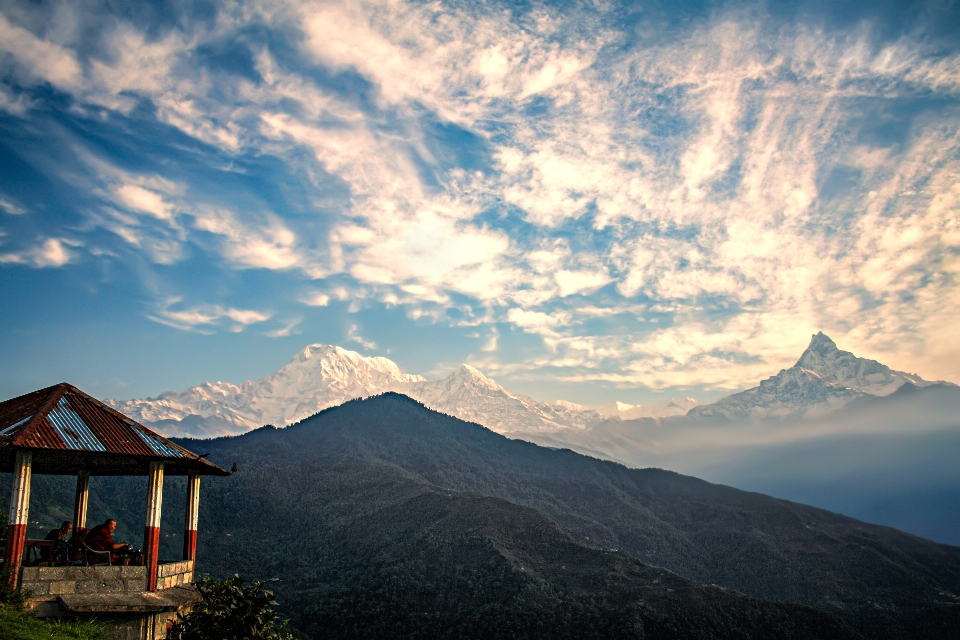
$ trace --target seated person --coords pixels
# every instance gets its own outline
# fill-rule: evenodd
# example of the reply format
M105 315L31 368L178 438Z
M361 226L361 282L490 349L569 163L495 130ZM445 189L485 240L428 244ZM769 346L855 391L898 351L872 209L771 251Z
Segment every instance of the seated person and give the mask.
M86 538L85 543L89 548L98 551L110 551L110 563L119 563L121 555L116 552L129 551L132 545L116 543L112 537L117 525L115 519L108 519L106 522L91 529ZM103 556L99 554L95 554L93 559L98 559Z
M52 558L55 564L63 564L67 563L70 554L67 539L73 528L72 522L64 521L59 529L50 530L43 540L54 541L53 548L41 548L41 561L48 561Z
M74 563L81 561L83 556L83 547L80 543L86 543L86 538L90 531L90 529L84 527L80 527L75 530L73 535L69 541L69 562Z

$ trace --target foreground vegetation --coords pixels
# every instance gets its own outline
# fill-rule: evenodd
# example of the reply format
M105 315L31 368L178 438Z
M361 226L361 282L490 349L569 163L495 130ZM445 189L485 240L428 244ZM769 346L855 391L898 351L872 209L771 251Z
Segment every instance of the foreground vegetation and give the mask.
M279 621L275 610L276 600L272 592L266 589L267 581L256 581L247 585L242 578L236 575L223 581L218 581L205 577L198 582L197 587L202 599L187 615L180 615L168 633L168 640L294 640L286 628L286 621Z
M0 640L102 640L105 636L105 627L95 622L69 622L54 620L46 620L36 619L22 609L14 605L6 604L0 604Z

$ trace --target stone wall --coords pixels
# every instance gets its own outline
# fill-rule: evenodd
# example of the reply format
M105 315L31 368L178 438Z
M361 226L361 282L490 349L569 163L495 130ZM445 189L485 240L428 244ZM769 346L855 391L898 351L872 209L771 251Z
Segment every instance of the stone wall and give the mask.
M21 570L20 589L32 591L32 597L53 596L65 594L119 593L142 592L146 590L146 568L142 566L88 566L44 567L25 567Z
M148 611L133 613L136 607L131 605L135 598L170 598L169 594L181 594L184 590L175 587L192 588L194 565L192 561L164 562L158 566L157 595L146 593L146 568L142 566L114 566L26 567L21 568L20 585L23 590L32 592L27 604L36 617L83 617L87 614L107 623L109 628L108 637L112 640L159 640L166 637L166 629L175 619L178 611L183 614L190 609L188 605L179 606L174 596L171 611ZM98 611L94 614L72 613L64 601L77 599L91 602ZM131 601L114 609L110 603L118 598Z
M142 566L99 566L42 567L24 567L21 571L20 585L22 589L32 591L33 597L52 596L67 594L120 593L142 592L146 590L146 568ZM159 564L157 590L175 587L193 582L193 562L188 560Z
M183 560L182 561L170 562L159 564L158 573L157 589L161 590L192 583L194 574L193 560Z
M100 616L95 618L107 626L106 639L111 640L165 640L169 626L177 619L177 612L165 612L156 614L138 615L119 615L107 617Z

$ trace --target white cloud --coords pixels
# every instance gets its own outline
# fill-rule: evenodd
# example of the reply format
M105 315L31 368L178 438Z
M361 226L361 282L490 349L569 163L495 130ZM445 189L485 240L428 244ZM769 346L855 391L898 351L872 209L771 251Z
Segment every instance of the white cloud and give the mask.
M235 213L225 209L203 208L193 212L195 219L194 225L196 229L218 235L222 241L221 250L225 258L240 267L279 270L298 268L309 270L310 266L297 245L297 236L276 216L268 216L264 224L254 226L241 221Z
M274 316L273 311L261 311L214 305L200 305L189 307L183 307L181 297L173 297L165 300L159 305L155 313L147 316L151 320L180 330L195 331L202 333L213 333L214 329L225 319L236 323L229 328L236 332L242 331L245 326L265 322Z
M609 274L604 271L584 271L560 270L554 276L559 287L559 296L566 297L574 294L583 293L588 293L596 290L605 285L611 281Z
M479 349L483 352L496 352L498 345L499 332L495 326L491 328L489 337Z
M0 264L26 264L36 268L61 267L72 261L75 255L67 246L78 246L78 242L61 238L48 238L39 245L22 251L0 254Z
M49 41L39 38L29 31L19 26L12 25L4 15L0 13L0 51L12 54L19 63L23 72L40 81L47 81L61 89L78 89L82 82L82 70L73 52Z
M303 296L300 300L303 304L310 306L316 306L320 307L327 306L331 299L330 295L320 292L312 292Z
M20 207L15 204L9 200L4 198L0 198L0 209L3 209L7 214L12 215L22 215L28 212L27 210Z
M348 330L347 341L356 343L360 345L365 349L369 351L376 350L378 345L375 342L366 340L360 335L358 326L355 324L351 324Z
M265 334L268 337L273 338L286 337L300 333L297 328L304 318L298 317L288 321L278 328L270 331Z
M915 117L901 139L888 141L857 135L871 105L895 106L919 92L949 103L960 94L960 57L932 53L910 38L878 44L868 28L836 32L759 21L751 15L721 12L659 40L603 30L586 12L539 10L523 19L471 5L460 7L387 1L278 3L222 13L214 23L150 38L120 19L103 32L103 48L83 66L64 41L45 40L2 17L0 45L16 57L18 73L73 93L79 102L129 110L135 94L150 97L160 120L231 155L248 149L286 161L324 218L322 229L280 212L239 210L169 181L100 168L97 192L120 213L103 212L102 226L164 265L182 259L188 244L215 251L233 268L299 272L313 279L338 274L356 280L348 295L324 288L300 300L315 307L350 297L352 312L371 301L407 305L409 317L444 318L443 309L467 298L479 310L464 323L506 322L543 338L551 353L514 365L579 369L570 375L625 384L736 386L791 363L813 332L823 329L885 361L929 375L960 379L960 342L948 332L958 309L960 169L956 105ZM208 40L231 37L252 18L303 31L302 54L328 70L358 72L370 85L377 104L362 106L273 58L267 49L252 52L262 83L217 76L189 63L191 51ZM430 128L438 122L470 131L493 163L479 174L431 152ZM70 261L70 251L53 238L37 250L5 254L2 260L50 267ZM155 317L200 328L232 319L222 308L177 309ZM640 316L632 326L605 331L590 319L614 319ZM834 171L854 176L848 190L828 186ZM327 192L331 175L348 194L337 200Z
M166 221L172 221L174 213L170 204L158 193L134 184L122 184L115 189L115 194L119 203L130 209L146 213L158 219Z

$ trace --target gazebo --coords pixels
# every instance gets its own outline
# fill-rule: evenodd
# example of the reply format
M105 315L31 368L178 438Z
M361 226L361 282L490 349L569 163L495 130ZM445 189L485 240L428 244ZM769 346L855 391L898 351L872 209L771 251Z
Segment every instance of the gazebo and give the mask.
M73 584L74 593L50 593L38 595L57 596L60 606L79 611L86 605L92 611L107 612L103 607L96 608L97 599L78 597L101 594L100 584L119 603L116 594L139 594L150 601L150 594L185 581L192 582L196 551L200 475L229 476L229 472L159 435L128 417L67 383L62 383L0 403L0 472L12 472L13 478L4 559L4 566L12 587L30 586L32 591L70 591L61 582ZM75 529L85 527L90 476L149 476L143 546L145 567L109 567L116 579L107 580L97 573L91 587L80 589L84 570L109 569L105 567L68 567L49 573L52 579L44 582L41 568L22 567L27 532L31 479L34 474L69 475L77 477L73 521ZM173 576L158 564L163 480L165 476L187 476L187 497L182 560ZM78 572L74 580L57 580L65 569ZM101 606L111 598L99 599ZM134 578L123 578L125 571Z

